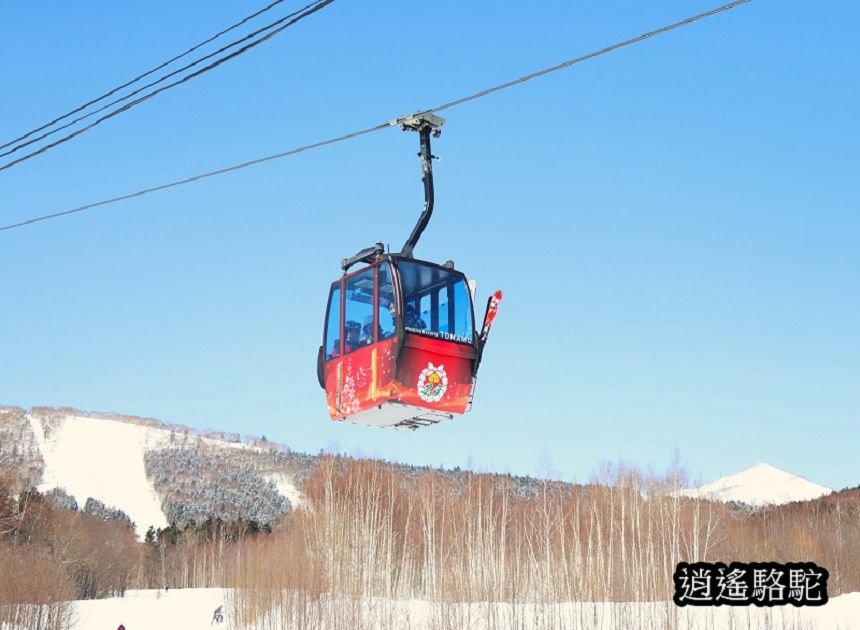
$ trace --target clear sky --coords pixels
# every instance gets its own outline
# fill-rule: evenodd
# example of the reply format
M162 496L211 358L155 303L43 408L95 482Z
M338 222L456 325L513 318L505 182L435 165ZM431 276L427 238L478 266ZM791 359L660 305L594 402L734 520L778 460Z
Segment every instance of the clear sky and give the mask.
M0 234L0 404L62 406L148 416L192 426L260 435L310 453L325 449L415 463L555 476L582 482L602 462L624 460L662 470L676 448L693 476L708 480L763 461L836 488L860 484L860 219L857 4L755 0L728 13L445 112L445 131L436 144L437 211L415 254L438 262L450 258L478 283L478 305L497 287L506 294L482 367L473 412L452 422L412 434L330 422L314 372L328 286L339 274L339 260L378 240L400 247L423 204L415 135L393 129L184 187ZM331 137L450 100L715 7L701 0L525 3L445 0L416 7L398 2L339 1L219 69L178 87L37 158L0 173L0 215L4 224L106 198ZM0 141L6 142L203 40L265 3L151 1L146 3L10 3L1 10Z

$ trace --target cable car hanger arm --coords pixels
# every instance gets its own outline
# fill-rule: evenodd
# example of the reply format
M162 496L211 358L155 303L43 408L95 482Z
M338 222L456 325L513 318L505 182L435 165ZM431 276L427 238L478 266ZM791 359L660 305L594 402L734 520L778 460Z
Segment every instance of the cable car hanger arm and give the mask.
M430 220L434 206L434 189L432 167L433 156L431 150L430 136L439 137L441 133L441 128L445 121L441 117L428 113L418 113L396 119L391 123L399 125L405 131L418 131L420 138L420 151L418 155L421 159L425 199L424 208L411 234L403 246L400 255L409 258L413 257L413 251Z
M420 150L418 154L421 159L425 201L423 210L416 224L401 251L397 255L408 258L412 258L414 249L423 232L429 223L434 207L434 189L432 169L432 156L430 137L439 137L442 125L446 122L443 118L427 112L421 112L404 116L391 120L389 124L398 126L405 131L418 131L420 139ZM351 257L342 260L342 268L345 273L353 265L360 262L375 262L384 252L384 246L380 243L376 243L373 247L365 248Z
M352 265L361 262L366 262L371 263L379 259L379 257L385 252L385 247L383 243L377 242L374 246L361 250L349 258L343 258L341 266L345 274Z

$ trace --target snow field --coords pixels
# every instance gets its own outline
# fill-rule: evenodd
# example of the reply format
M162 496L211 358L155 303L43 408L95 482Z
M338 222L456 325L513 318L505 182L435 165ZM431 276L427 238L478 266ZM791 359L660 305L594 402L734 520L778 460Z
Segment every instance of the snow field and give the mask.
M219 606L224 604L224 591L220 589L185 589L163 592L157 597L158 591L150 590L128 591L125 597L99 600L86 600L74 602L73 623L70 630L115 630L122 623L127 630L209 630L217 626L211 625L214 610ZM225 623L219 627L227 628L229 624Z
M388 600L366 598L357 602L345 600L324 601L318 606L318 623L308 627L338 629L337 620L351 619L359 624L350 626L354 630L462 628L472 630L494 630L508 628L523 630L562 630L566 628L605 630L620 628L663 630L667 619L677 615L678 630L860 630L860 592L833 597L825 607L796 608L792 606L768 608L747 607L691 608L677 609L672 603L579 603L545 604L511 603L441 604L418 600ZM273 615L269 622L243 628L233 627L229 608L230 592L220 589L186 589L161 592L160 599L153 590L131 591L123 598L74 602L74 623L71 630L114 630L121 623L129 630L212 630L212 614L218 606L225 604L225 621L221 628L233 630L272 630L285 627L280 614Z

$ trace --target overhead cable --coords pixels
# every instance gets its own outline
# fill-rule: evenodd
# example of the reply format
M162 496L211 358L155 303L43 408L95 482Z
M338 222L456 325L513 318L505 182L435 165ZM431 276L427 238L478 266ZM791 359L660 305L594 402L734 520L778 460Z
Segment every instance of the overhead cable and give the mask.
M389 127L387 122L380 125L300 147L276 154L252 160L220 169L196 175L180 180L140 190L136 192L84 205L73 209L33 218L18 223L0 227L0 231L15 229L23 226L80 212L145 195L150 193L175 187L267 162L324 146L347 140Z
M129 194L89 204L61 212L36 217L20 222L0 227L0 231L11 230L38 222L52 219L106 205L215 176L242 169L262 163L293 155L312 149L351 139L390 127L398 120L394 118L386 122L358 131L272 155L248 161L228 167L145 189ZM523 76L519 78L440 105L422 112L435 112L450 108L526 82L533 79L574 65L681 27L724 12L751 1L752 0L736 0L736 1L706 12L685 19L599 50Z
M111 96L117 92L170 65L233 30L243 25L252 19L268 11L285 0L276 0L265 7L192 47L180 54L175 56L156 67L149 70L114 88L98 97L91 100L43 125L28 132L0 146L1 150L28 138L32 135L50 127L63 120Z
M279 24L291 17L286 23L235 51L214 61L206 66L173 82L159 88L134 100L60 139L45 145L38 149L0 166L0 172L7 169L68 141L81 134L149 99L167 90L184 83L219 66L223 63L266 41L287 28L334 2L336 0L317 0L302 9L280 19L275 24ZM37 138L29 140L4 153L0 153L0 157L8 155L23 147L43 139L115 105L196 65L272 27L271 24L257 31L179 69L153 82L72 121Z
M752 0L737 0L728 4L646 33L631 39L626 40L587 54L565 61L553 66L528 74L511 81L488 88L465 97L448 102L425 111L427 113L438 112L526 82L539 77L567 68L582 62L646 40L651 38L727 11L751 1Z

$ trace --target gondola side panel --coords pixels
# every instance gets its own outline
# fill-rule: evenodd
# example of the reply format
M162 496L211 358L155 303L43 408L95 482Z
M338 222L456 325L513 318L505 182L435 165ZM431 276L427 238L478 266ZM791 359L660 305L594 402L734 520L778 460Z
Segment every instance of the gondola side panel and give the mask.
M408 334L399 360L395 385L398 399L402 403L453 414L462 414L468 411L473 382L473 366L476 355L475 349L467 345Z
M324 367L327 404L331 419L342 420L352 415L375 407L387 401L395 391L394 384L396 338L390 338L375 344L361 347L346 355L328 361Z

